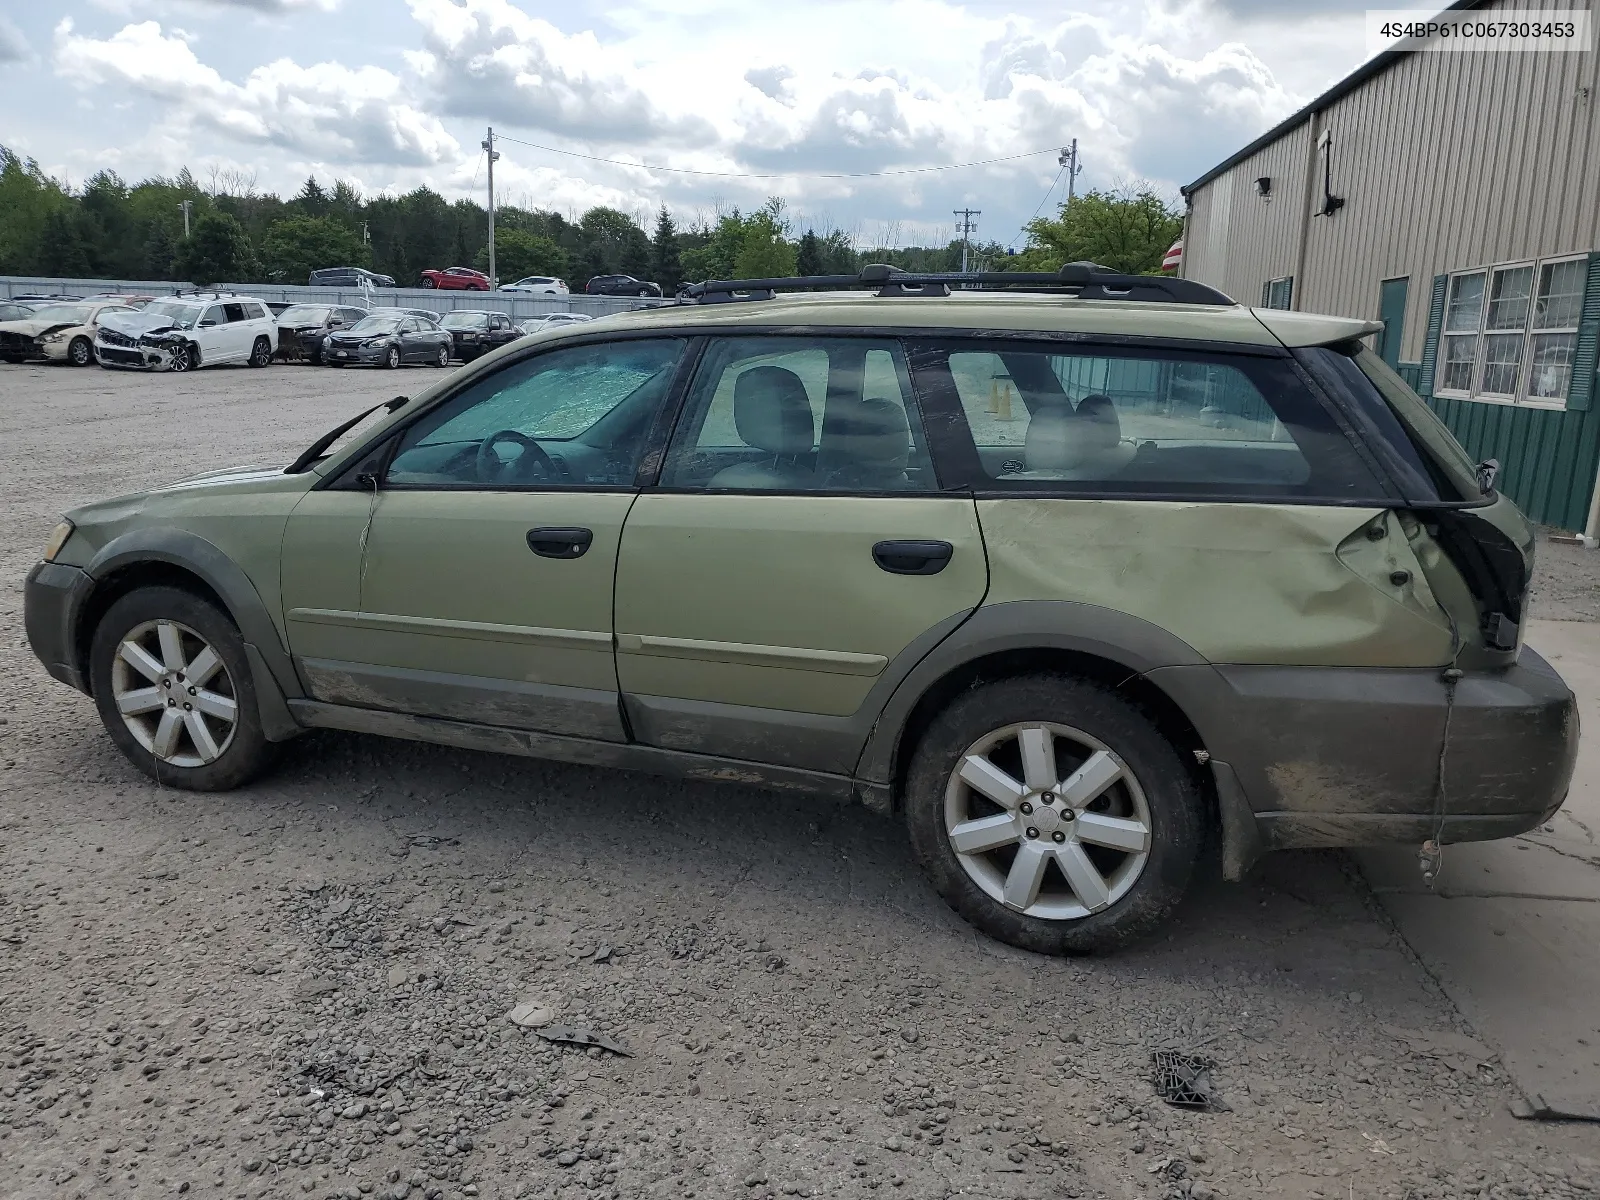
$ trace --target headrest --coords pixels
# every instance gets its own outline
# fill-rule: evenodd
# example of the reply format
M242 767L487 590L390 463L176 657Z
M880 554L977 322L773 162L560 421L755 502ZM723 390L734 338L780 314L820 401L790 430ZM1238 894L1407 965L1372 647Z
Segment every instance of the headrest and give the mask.
M798 375L788 369L772 366L759 366L746 371L737 378L734 391L734 417L737 434L748 445L776 455L794 455L810 453L815 441L815 423L807 393Z
M869 398L831 415L827 434L832 449L843 461L903 471L910 459L911 441L907 417L900 405L886 398Z
M1029 471L1071 471L1100 462L1117 453L1121 441L1120 421L1113 401L1107 395L1095 394L1081 399L1075 411L1066 404L1049 404L1032 413L1025 437L1024 458Z

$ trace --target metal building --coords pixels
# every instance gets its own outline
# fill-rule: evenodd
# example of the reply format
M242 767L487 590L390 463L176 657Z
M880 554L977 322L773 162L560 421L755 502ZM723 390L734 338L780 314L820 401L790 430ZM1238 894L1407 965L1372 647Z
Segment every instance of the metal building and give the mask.
M1188 203L1181 272L1249 303L1377 319L1385 324L1375 346L1430 402L1473 455L1501 462L1500 484L1534 520L1600 536L1600 386L1596 382L1600 309L1600 51L1576 53L1388 53L1377 56L1299 111L1182 189ZM1594 0L1462 1L1446 12L1488 18L1503 9L1587 9Z

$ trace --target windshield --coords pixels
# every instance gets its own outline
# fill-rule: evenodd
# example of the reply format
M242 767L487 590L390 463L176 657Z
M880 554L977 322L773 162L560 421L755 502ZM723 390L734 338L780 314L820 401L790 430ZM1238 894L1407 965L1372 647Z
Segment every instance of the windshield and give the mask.
M150 304L143 310L145 314L164 318L177 328L182 329L193 328L201 312L200 307L173 301L157 301Z
M397 330L401 322L401 318L395 317L376 317L370 316L361 320L351 328L350 332L355 334L372 335L392 333Z
M296 304L283 311L278 318L280 323L318 324L326 320L330 312L330 306Z
M83 324L89 320L92 310L88 305L53 304L40 307L34 314L34 319L73 324Z
M445 315L441 324L448 329L458 329L479 328L486 324L486 318L483 314L466 312L455 312Z

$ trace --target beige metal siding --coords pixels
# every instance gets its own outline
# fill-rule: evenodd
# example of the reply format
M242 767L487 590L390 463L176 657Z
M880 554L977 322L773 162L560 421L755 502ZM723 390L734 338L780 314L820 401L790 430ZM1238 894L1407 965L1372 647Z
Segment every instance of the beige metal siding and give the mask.
M1600 245L1600 53L1579 54L1413 54L1198 190L1193 197L1195 214L1215 212L1215 193L1227 193L1231 212L1220 244L1207 222L1192 221L1187 237L1185 273L1247 302L1258 302L1263 280L1296 273L1294 307L1358 317L1376 318L1381 279L1411 277L1402 357L1420 358L1431 278L1441 272L1482 264L1589 250ZM1321 200L1321 156L1312 152L1313 140L1324 127L1334 138L1333 191L1348 203L1330 218L1309 215ZM1499 8L1577 7L1575 0L1517 0L1464 15L1485 18ZM1274 176L1274 200L1264 203L1253 192L1258 175ZM1304 181L1307 169L1314 171L1308 207L1290 180ZM1304 235L1305 263L1293 268Z

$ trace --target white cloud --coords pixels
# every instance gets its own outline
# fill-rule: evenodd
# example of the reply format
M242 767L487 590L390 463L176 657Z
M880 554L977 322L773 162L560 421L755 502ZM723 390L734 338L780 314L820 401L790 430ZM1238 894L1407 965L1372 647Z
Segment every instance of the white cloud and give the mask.
M451 115L492 119L560 132L572 138L651 143L661 140L705 143L715 138L711 124L693 113L675 114L658 105L638 79L637 65L602 45L591 31L570 35L502 0L409 0L412 15L421 27L427 59L416 55L411 61L431 87L443 111Z
M164 34L158 22L131 23L106 40L76 35L67 21L58 29L55 61L59 74L83 86L120 85L168 104L175 119L247 142L272 145L330 162L429 164L459 157L459 145L436 118L405 102L398 76L374 65L351 68L333 62L302 66L283 58L253 69L241 85L226 81L215 69L200 62L185 39Z

